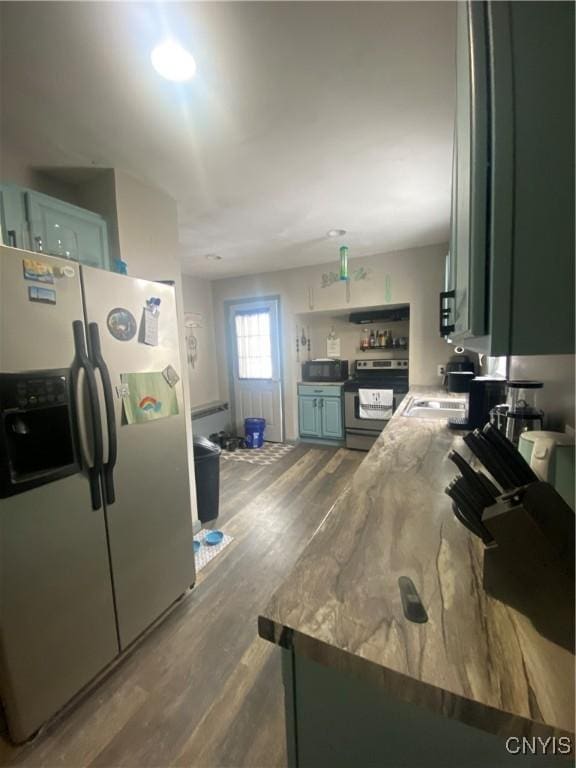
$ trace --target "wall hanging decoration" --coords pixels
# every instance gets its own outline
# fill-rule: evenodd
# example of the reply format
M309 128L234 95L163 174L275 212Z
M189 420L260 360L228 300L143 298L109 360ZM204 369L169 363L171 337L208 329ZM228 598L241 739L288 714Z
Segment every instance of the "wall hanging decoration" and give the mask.
M307 291L308 295L308 306L310 310L314 309L313 287L308 287Z
M184 313L184 325L187 330L185 338L186 342L187 358L188 362L192 369L195 369L198 356L198 340L194 332L195 328L203 328L202 322L203 316L199 313Z
M339 280L343 281L347 281L349 279L348 268L348 246L341 246L339 250L340 258L340 265Z
M297 344L297 349L298 361L300 361L299 352L301 348L303 353L307 352L307 358L310 359L311 345L310 331L303 326L300 334L298 327L296 328Z
M371 275L371 270L363 267L359 267L349 271L350 274L348 282L354 281L355 282L368 279ZM321 275L321 287L326 288L336 283L340 283L340 277L338 272L328 272Z
M384 284L384 298L387 303L390 303L392 300L392 282L390 274L386 274Z
M300 362L300 343L298 326L296 326L296 358L297 362Z
M327 358L340 358L341 354L341 345L340 338L336 336L336 335L333 325L327 337Z

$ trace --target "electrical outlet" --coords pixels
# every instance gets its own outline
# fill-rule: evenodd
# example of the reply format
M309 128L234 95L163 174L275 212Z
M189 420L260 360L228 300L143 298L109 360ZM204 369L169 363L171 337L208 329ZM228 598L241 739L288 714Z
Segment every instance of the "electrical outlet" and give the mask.
M440 376L444 376L445 374L445 365L441 364L437 365L437 375Z

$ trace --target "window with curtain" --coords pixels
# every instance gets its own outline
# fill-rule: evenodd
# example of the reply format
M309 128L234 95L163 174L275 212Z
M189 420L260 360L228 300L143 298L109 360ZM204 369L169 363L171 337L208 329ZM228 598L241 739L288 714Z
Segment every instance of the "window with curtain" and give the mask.
M240 379L272 379L272 359L270 330L270 309L240 312L235 313L235 324L238 367L238 375Z

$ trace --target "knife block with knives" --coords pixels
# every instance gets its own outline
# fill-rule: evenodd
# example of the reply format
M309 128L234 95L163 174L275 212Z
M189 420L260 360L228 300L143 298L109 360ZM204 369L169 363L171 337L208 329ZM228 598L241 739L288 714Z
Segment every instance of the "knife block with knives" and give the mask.
M573 606L575 513L550 484L540 481L514 446L493 425L487 424L483 430L475 430L464 437L464 442L489 473L492 479L474 468L454 450L448 456L460 470L461 476L451 482L445 491L453 499L453 511L458 520L482 540L486 547L484 554L484 588L500 601L509 602L506 595L515 594L514 600L518 600L518 589L511 589L514 582L524 594L523 603L527 601L531 589L555 591L563 611Z

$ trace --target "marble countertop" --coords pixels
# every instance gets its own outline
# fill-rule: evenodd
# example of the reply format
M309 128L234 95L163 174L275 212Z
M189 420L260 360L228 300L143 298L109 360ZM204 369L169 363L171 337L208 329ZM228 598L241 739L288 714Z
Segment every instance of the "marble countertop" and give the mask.
M314 660L378 685L399 698L495 734L525 736L574 735L574 655L569 642L560 643L544 622L534 621L519 604L542 605L572 627L573 617L554 604L554 595L531 590L519 600L491 596L484 587L484 545L456 520L444 489L458 471L446 456L453 447L469 458L462 432L450 430L443 421L408 418L402 412L410 396L447 396L429 388L412 389L358 469L349 487L329 512L288 577L259 618L260 636ZM412 578L430 619L419 625L404 618L398 584L400 575Z

